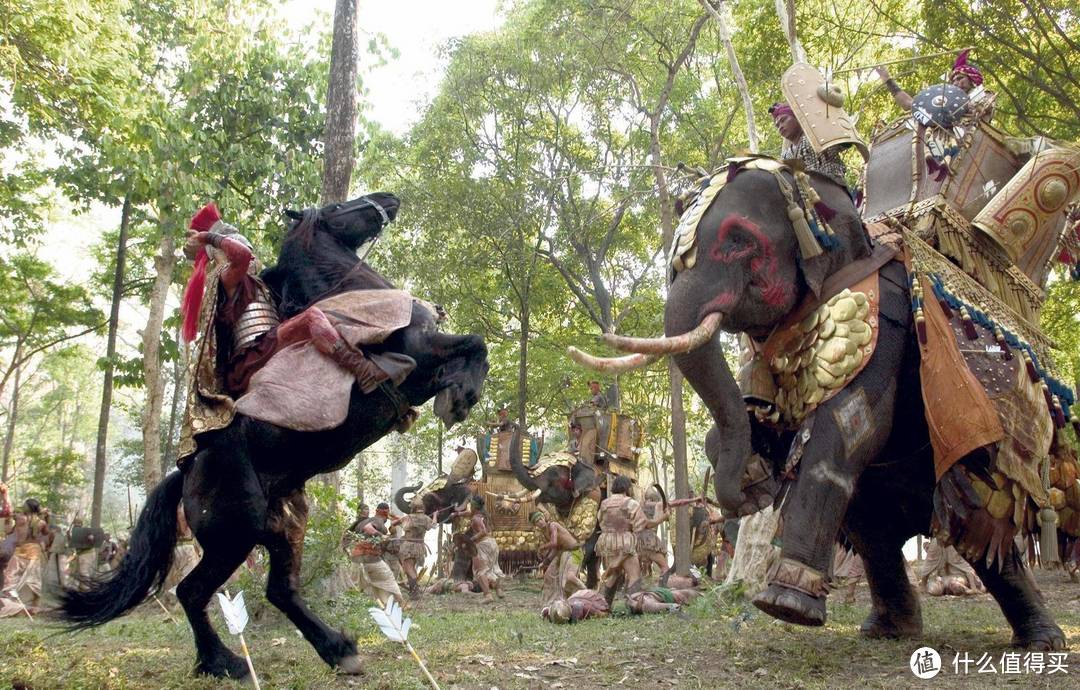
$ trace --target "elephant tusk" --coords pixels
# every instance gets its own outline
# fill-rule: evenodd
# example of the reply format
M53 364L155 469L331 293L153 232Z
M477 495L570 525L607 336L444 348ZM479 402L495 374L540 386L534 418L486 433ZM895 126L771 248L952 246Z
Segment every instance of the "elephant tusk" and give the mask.
M603 334L603 341L619 350L643 354L677 354L689 352L700 347L712 339L719 327L722 320L722 314L718 312L711 312L703 318L697 327L690 331L681 335L672 337L646 338L640 338L621 336L614 334Z
M569 357L583 367L612 374L619 374L646 366L658 360L660 355L649 355L635 354L613 358L597 357L582 351L575 347L571 346L566 350Z

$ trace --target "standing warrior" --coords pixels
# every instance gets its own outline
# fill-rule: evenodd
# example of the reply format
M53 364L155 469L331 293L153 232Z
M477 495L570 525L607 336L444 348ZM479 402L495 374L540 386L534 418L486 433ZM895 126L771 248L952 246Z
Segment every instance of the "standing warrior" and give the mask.
M645 527L636 533L637 550L643 577L648 576L654 564L658 567L661 574L666 573L668 569L667 552L667 542L661 539L658 533L658 526L667 520L670 514L669 508L665 505L659 492L655 487L651 487L645 492L642 510L645 520Z
M37 607L41 594L43 569L45 558L44 546L49 536L48 525L42 517L40 504L35 498L26 499L22 511L14 515L14 523L5 536L14 535L14 550L10 562L7 566L5 586L16 591L19 598L26 607L31 610ZM7 504L6 487L0 483L0 504Z
M627 594L641 590L641 578L636 546L635 534L645 528L646 520L637 501L630 497L631 485L629 478L620 475L615 478L611 485L611 495L600 504L597 518L601 531L595 551L603 558L604 580L601 592L610 606L618 589L625 583Z
M550 519L542 510L535 510L530 514L529 519L545 541L537 549L544 559L541 566L544 572L544 582L542 592L542 600L546 605L567 595L566 590L577 591L585 587L576 574L576 564L573 557L573 552L580 548L580 543L561 523Z
M500 580L504 575L499 566L499 549L490 529L490 522L485 510L485 499L481 496L472 496L472 516L464 538L475 547L476 552L472 560L474 579L484 593L483 603L493 602L492 589L501 599L502 595Z
M967 61L969 50L965 49L959 53L950 71L949 83L959 88L968 95L967 116L973 120L981 120L989 122L992 118L997 95L983 87L984 77L977 66ZM885 66L880 66L875 69L878 76L892 96L897 105L907 112L912 110L913 98L896 83Z
M416 597L421 593L418 584L418 569L424 565L427 554L427 548L424 542L425 534L434 524L434 520L425 514L423 502L415 497L410 505L412 510L409 515L397 520L402 526L404 534L398 556L403 570L407 578L409 595Z
M804 132L790 105L784 102L779 102L772 105L768 111L774 120L774 124L784 140L780 158L787 160L799 160L806 170L816 172L826 176L846 187L846 167L839 155L840 146L833 146L826 149L819 154L815 150Z
M357 521L350 530L353 534L351 538L347 535L347 540L352 542L348 550L350 557L359 567L360 582L365 592L384 607L391 598L395 598L399 604L403 604L403 598L398 585L389 567L381 557L387 540L388 531L386 522L389 512L389 504L381 503L377 506L375 516Z

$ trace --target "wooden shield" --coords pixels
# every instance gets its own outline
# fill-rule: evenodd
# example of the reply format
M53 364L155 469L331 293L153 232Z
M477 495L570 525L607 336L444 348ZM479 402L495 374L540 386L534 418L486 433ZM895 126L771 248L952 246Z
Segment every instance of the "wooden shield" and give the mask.
M824 75L811 65L801 62L793 64L784 74L781 80L782 91L814 150L819 153L830 147L846 144L854 145L865 160L869 159L868 147L858 134L851 119L842 106L842 95L835 85L827 82Z

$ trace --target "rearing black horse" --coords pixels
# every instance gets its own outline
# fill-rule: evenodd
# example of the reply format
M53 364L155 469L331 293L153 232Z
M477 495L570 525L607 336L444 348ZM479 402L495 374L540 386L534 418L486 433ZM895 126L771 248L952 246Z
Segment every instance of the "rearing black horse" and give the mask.
M256 545L264 545L270 557L266 597L292 621L327 663L345 673L360 673L361 664L354 641L328 626L307 608L297 589L307 511L304 496L304 483L314 475L343 468L356 454L396 428L404 404L418 406L435 397L434 412L448 427L464 419L479 397L488 368L486 346L478 336L439 334L430 310L415 304L410 324L370 351L402 353L416 359L417 366L397 389L401 397L376 390L365 396L354 383L346 421L337 428L319 432L292 431L238 414L227 428L199 436L197 452L177 471L166 477L151 493L131 535L129 552L111 577L83 592L67 591L64 596L61 613L76 629L97 626L124 614L160 588L170 568L176 537L176 508L181 499L190 525L205 552L199 564L178 586L177 593L193 630L198 660L196 671L216 676L243 677L248 673L244 659L227 648L211 626L206 609L210 599ZM375 238L396 213L400 202L392 195L379 193L343 205L334 204L296 218L280 252L278 265L264 272L264 279L279 297L284 317L298 313L315 301L345 291L392 287L355 254L364 241Z

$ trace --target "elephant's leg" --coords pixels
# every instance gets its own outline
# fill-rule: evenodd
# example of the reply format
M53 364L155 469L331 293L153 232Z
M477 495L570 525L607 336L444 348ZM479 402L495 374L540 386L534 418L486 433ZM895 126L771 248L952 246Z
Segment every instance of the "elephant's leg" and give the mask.
M907 577L902 550L902 544L890 539L885 535L867 531L849 535L863 561L864 568L871 593L872 607L870 614L859 629L862 634L871 638L905 638L916 637L922 634L922 619L919 598Z
M1066 644L1065 635L1056 623L1046 607L1032 580L1030 573L1020 560L1020 553L1014 544L1011 554L1005 558L1000 570L996 564L987 568L984 558L970 562L990 593L998 603L1014 632L1012 644L1018 647L1044 651L1064 649Z

